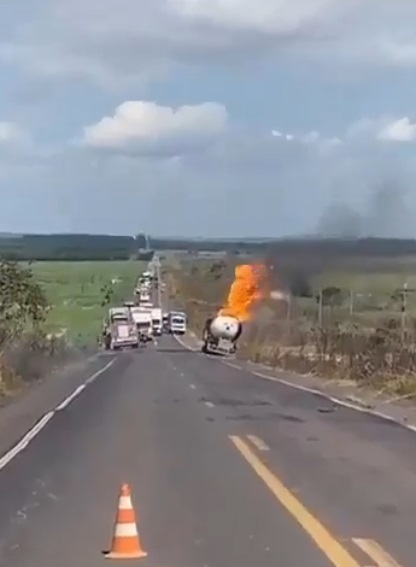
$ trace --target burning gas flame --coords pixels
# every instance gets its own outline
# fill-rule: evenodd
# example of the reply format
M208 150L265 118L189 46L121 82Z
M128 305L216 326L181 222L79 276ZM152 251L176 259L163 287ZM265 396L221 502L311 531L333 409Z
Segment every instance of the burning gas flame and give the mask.
M234 280L231 286L225 306L220 309L218 315L231 316L236 318L243 322L251 319L253 308L262 297L261 285L265 271L263 265L254 265L244 264L236 267Z

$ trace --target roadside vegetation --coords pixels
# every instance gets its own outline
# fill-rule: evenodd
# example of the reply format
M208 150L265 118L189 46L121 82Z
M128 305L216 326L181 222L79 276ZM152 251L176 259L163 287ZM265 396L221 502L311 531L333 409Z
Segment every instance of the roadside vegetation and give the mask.
M350 255L341 262L336 259L287 256L281 261L272 250L263 258L268 268L268 292L245 329L240 343L238 356L275 367L321 376L331 380L344 380L362 387L374 389L393 398L411 399L416 393L416 257L389 259L355 257ZM182 256L181 265L170 268L170 293L187 310L190 326L199 338L206 318L213 315L224 302L232 281L237 258L198 259L189 255Z
M121 303L131 296L141 264L136 261L60 262L37 262L25 264L9 260L0 260L0 398L43 377L55 367L96 349L103 319L109 307Z

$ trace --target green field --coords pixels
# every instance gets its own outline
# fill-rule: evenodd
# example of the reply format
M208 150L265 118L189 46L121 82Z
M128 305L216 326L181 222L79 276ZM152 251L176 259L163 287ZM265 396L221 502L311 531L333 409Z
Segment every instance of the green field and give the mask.
M136 261L98 261L96 262L37 262L31 265L36 279L44 289L51 307L47 322L47 331L53 333L64 332L75 343L85 344L95 341L100 332L102 323L109 306L101 306L107 288L112 290L111 305L116 305L131 297L138 275L146 265Z

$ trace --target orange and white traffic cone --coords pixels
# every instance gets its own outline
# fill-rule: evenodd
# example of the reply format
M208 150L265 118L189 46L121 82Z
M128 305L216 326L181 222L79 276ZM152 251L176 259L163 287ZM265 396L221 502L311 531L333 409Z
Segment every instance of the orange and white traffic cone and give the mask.
M105 555L107 558L118 559L136 559L146 557L147 553L142 548L136 522L135 512L132 504L130 487L126 484L122 484L118 502L118 507L116 517L111 548Z

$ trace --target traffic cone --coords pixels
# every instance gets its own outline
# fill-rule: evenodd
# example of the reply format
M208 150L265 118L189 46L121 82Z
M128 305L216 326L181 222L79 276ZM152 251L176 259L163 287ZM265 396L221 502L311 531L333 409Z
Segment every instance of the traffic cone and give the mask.
M147 557L147 553L142 548L136 522L135 514L132 503L130 487L126 484L123 484L120 491L115 525L114 527L112 543L110 551L104 554L107 558L118 559L135 559Z

